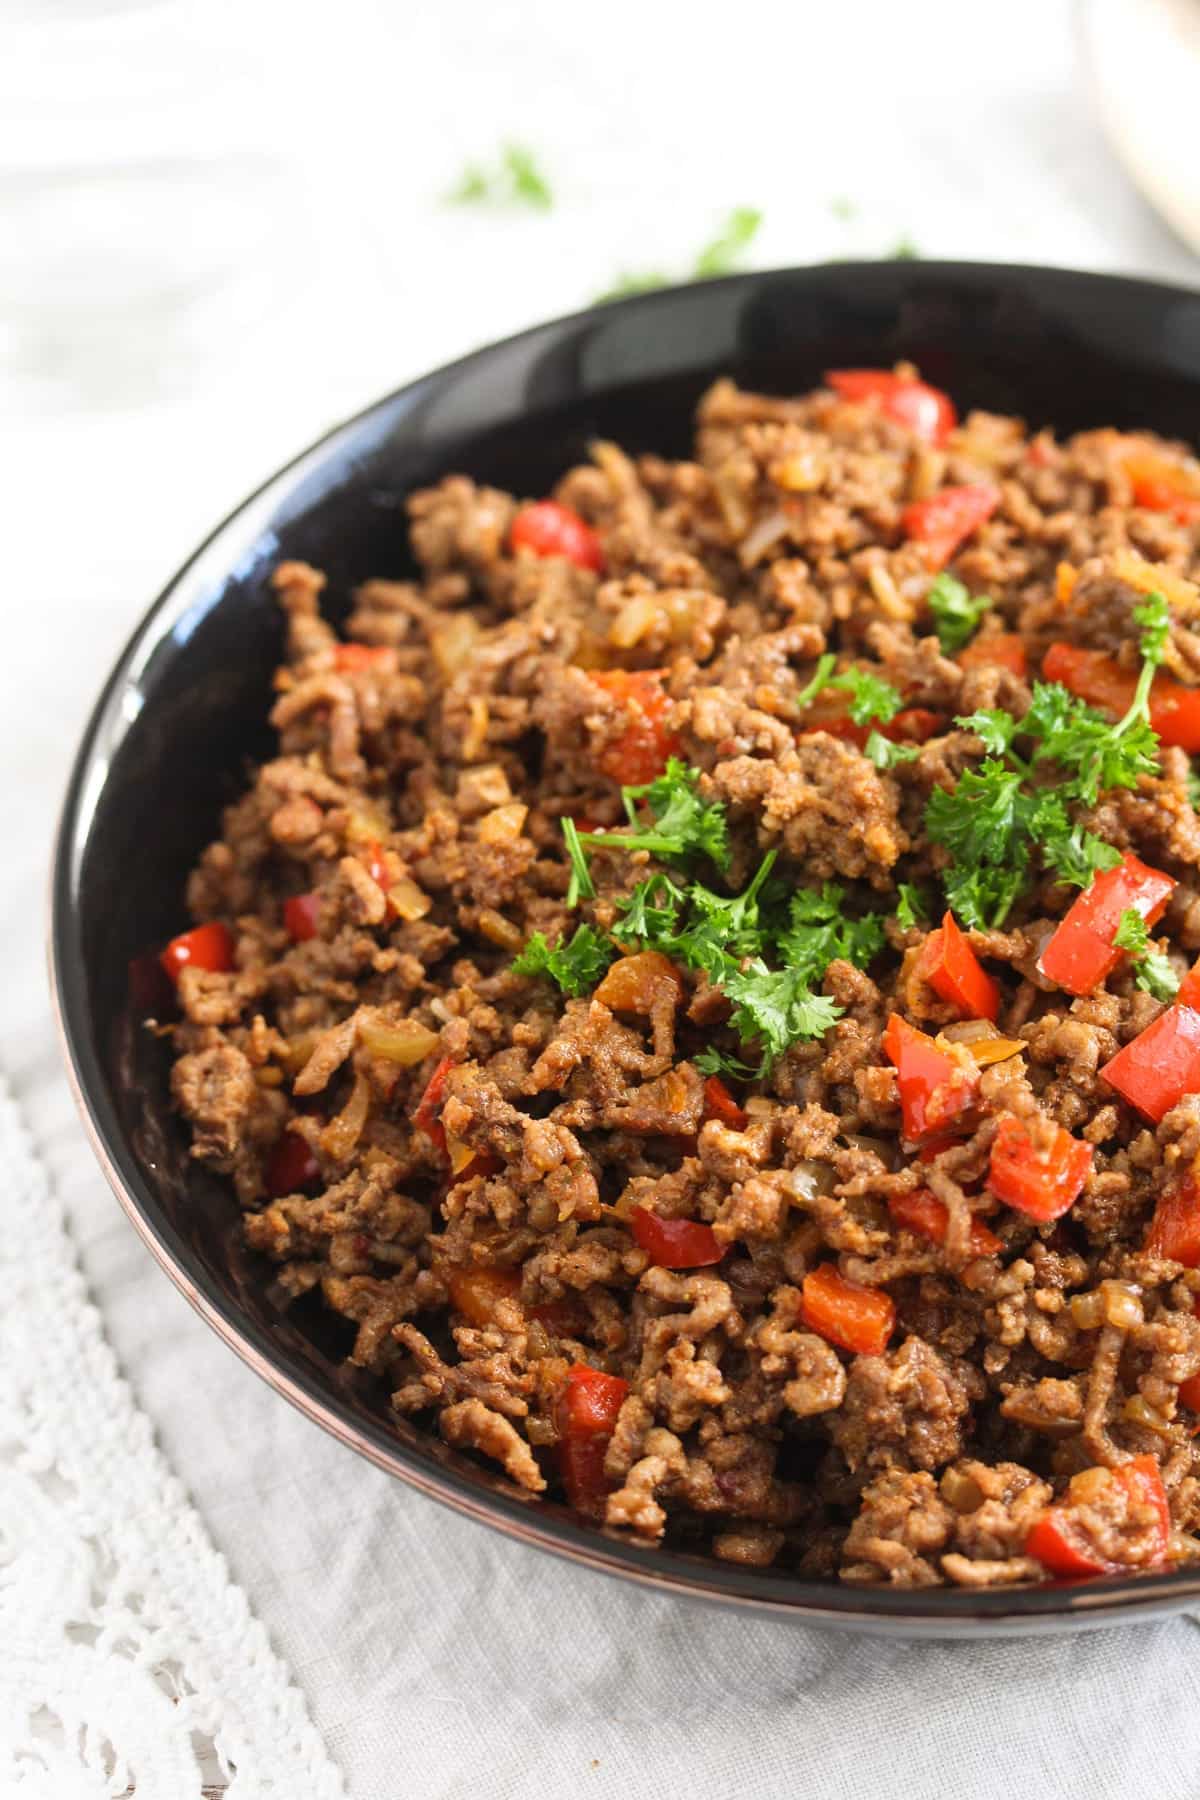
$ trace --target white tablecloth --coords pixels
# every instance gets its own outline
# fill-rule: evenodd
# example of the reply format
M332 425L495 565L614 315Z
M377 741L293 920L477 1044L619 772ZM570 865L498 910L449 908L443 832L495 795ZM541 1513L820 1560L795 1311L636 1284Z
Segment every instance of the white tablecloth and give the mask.
M99 337L86 404L28 381L6 393L0 427L4 530L3 853L0 865L0 1059L65 1207L84 1274L120 1363L215 1542L298 1682L354 1800L436 1796L721 1796L935 1794L1193 1795L1197 1790L1196 1625L1191 1619L1048 1642L915 1647L764 1624L631 1591L516 1547L391 1484L293 1413L222 1348L149 1261L93 1166L59 1070L49 1022L41 953L46 865L58 798L85 711L114 653L163 580L214 519L295 448L375 393L457 351L586 300L625 266L681 266L731 205L760 205L767 217L754 259L774 263L886 251L903 234L925 253L1050 261L1195 279L1196 266L1129 188L1093 125L1065 3L1013 0L1001 10L947 4L781 8L752 0L731 11L615 3L588 13L548 1L389 9L348 0L297 34L295 9L212 4L198 30L252 78L226 92L205 136L170 142L187 108L163 105L162 144L189 159L227 147L273 158L288 230L265 266L275 298L212 330L176 367L166 324L158 370L126 378ZM437 205L467 155L488 156L504 136L536 145L559 198L547 216L478 214ZM90 124L81 115L73 151L85 156Z

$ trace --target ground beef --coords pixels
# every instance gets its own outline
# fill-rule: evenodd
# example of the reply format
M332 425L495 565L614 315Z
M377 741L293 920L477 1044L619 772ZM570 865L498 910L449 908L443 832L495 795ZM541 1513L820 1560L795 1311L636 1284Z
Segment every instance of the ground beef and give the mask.
M1200 1163L1200 1095L1147 1120L1106 1079L1105 1066L1165 1011L1126 956L1078 996L1043 975L1039 962L1078 890L1033 870L1005 917L965 941L995 983L994 1024L934 977L931 938L953 857L926 830L931 798L980 768L989 708L1023 718L1050 645L1106 657L1109 678L1133 681L1140 659L1136 610L1153 591L1169 602L1163 674L1188 685L1200 679L1200 472L1182 448L1101 428L1066 441L979 413L932 445L873 399L760 396L721 381L701 402L695 458L674 463L602 443L557 488L559 546L533 539L521 499L455 475L407 500L417 579L369 581L349 599L347 642L322 615L325 577L297 562L274 572L288 645L267 709L279 741L198 859L186 891L194 921L224 929L228 951L178 965L172 1089L196 1158L233 1182L248 1241L284 1301L313 1295L346 1322L350 1359L393 1405L518 1484L651 1542L706 1543L724 1561L857 1582L975 1586L1044 1580L1051 1526L1085 1547L1096 1568L1131 1569L1197 1557L1200 1231L1168 1252L1150 1226L1164 1198L1186 1210ZM718 908L771 856L774 906L802 888L845 921L880 915L866 949L831 937L809 994L831 1010L754 1076L757 1038L704 960L621 941L623 913L649 881L663 906L699 869L656 841L630 851L621 832L670 754L691 767L695 796L724 810L729 852L703 876ZM1200 825L1188 752L1171 746L1136 784L1101 792L1074 821L1177 883L1154 938L1176 980L1200 945ZM990 603L970 645L938 635L932 565L910 512L946 488L992 488L993 513L951 552L947 575ZM888 1026L892 1014L930 1035L970 1093L966 1111L918 1144L906 1139ZM1069 1210L1047 1218L995 1173L1014 1129L1035 1159L1070 1136L1091 1162ZM861 722L835 689L803 696L825 658L894 689L893 714ZM517 953L562 951L582 925L602 948L583 975L514 969ZM858 1326L822 1312L817 1297L833 1275L858 1309ZM563 833L566 819L589 840L583 890Z

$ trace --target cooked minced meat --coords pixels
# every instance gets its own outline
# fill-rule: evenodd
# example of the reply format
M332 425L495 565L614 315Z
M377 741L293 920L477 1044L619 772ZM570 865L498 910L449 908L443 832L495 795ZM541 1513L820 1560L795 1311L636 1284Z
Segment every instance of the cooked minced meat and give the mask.
M350 1360L382 1381L394 1405L529 1489L645 1539L702 1545L731 1561L867 1583L990 1585L1187 1562L1200 1557L1200 1169L1200 832L1190 760L1200 734L1200 468L1182 447L1102 428L1061 443L1005 417L968 416L906 368L836 373L814 394L781 400L718 383L700 404L695 460L672 463L606 443L533 504L454 475L408 501L418 580L371 580L354 595L343 637L321 615L323 576L298 562L274 571L288 638L270 717L280 740L190 877L192 929L163 953L178 990L173 1091L199 1157L229 1178L283 1295L319 1294L347 1323Z

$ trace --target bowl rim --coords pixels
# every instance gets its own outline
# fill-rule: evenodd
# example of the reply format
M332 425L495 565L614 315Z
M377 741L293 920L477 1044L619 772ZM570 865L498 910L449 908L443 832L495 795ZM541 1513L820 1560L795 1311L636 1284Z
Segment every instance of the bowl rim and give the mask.
M377 1420L360 1418L304 1365L293 1365L219 1287L164 1216L128 1147L90 1037L82 952L77 936L80 856L106 774L105 744L121 729L121 695L157 645L200 599L209 580L229 575L233 548L255 537L278 504L373 420L405 400L414 404L495 357L544 336L552 341L620 311L649 316L705 289L750 291L773 281L897 276L894 261L842 261L750 271L702 283L679 284L585 307L490 342L391 390L330 427L230 510L172 575L134 627L101 687L75 751L55 833L50 879L47 961L52 1009L63 1064L89 1143L114 1194L147 1249L201 1318L270 1387L339 1442L428 1497L519 1542L659 1592L732 1605L809 1624L912 1636L974 1636L1051 1631L1152 1618L1200 1602L1200 1569L1028 1587L992 1589L855 1587L748 1569L670 1548L649 1547L574 1521L567 1509L502 1485L482 1486L406 1444ZM918 260L903 265L905 279L916 289L957 280L987 291L1002 283L1042 285L1082 294L1119 293L1148 301L1200 300L1200 292L1169 282L1044 265Z

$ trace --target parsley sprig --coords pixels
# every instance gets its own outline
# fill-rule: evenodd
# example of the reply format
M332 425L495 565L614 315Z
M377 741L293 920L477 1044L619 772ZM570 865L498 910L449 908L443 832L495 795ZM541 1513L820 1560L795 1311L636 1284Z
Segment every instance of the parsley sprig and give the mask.
M622 788L623 802L632 831L574 834L577 845L600 845L627 850L644 850L667 859L679 859L692 855L703 855L723 870L728 868L730 856L724 805L702 799L699 792L700 773L671 756L662 775L649 784ZM638 817L638 807L643 801L654 822L648 827Z
M579 925L571 939L551 947L542 932L533 933L512 965L516 974L527 976L545 976L553 980L568 997L580 997L592 989L613 959L613 946L586 923Z
M729 212L713 237L699 250L686 274L673 276L661 270L642 270L622 273L610 288L597 296L597 301L611 300L669 285L674 281L695 281L725 275L736 269L759 231L764 215L757 209L740 205Z
M803 711L820 693L830 689L847 693L850 697L847 708L850 719L855 725L864 726L877 720L886 725L903 707L903 698L894 686L870 670L859 667L849 668L835 675L836 659L830 652L820 657L811 678L796 696L796 707Z
M537 210L548 210L553 204L553 193L532 152L525 146L510 142L503 147L496 165L489 167L476 163L466 165L459 180L445 197L448 204L458 205L491 204L528 206Z
M1033 872L1035 857L1059 879L1085 888L1099 871L1116 866L1121 854L1071 817L1072 803L1091 807L1106 789L1135 787L1140 776L1156 769L1158 740L1149 722L1149 695L1155 669L1161 662L1171 619L1164 596L1154 592L1134 611L1141 633L1142 668L1133 700L1123 718L1115 724L1055 683L1036 683L1028 712L1021 720L999 708L959 717L955 723L979 736L987 755L977 768L964 771L953 790L935 788L926 805L925 826L931 841L949 851L951 861L943 876L947 901L963 923L982 930L1001 925ZM1023 756L1014 747L1018 740L1032 744ZM1053 772L1053 786L1034 779Z
M701 972L730 999L730 1027L743 1043L758 1047L757 1065L733 1058L710 1046L697 1061L702 1069L746 1078L764 1076L793 1043L823 1035L843 1011L832 998L815 992L832 961L842 957L864 968L884 944L883 918L875 913L858 918L846 909L844 890L835 884L791 891L773 873L778 852L769 849L742 891L725 893L693 873L700 858L724 874L731 860L725 805L702 797L700 772L673 757L654 782L621 791L630 828L583 834L569 817L560 821L571 869L567 906L596 895L586 852L597 845L613 851L642 850L676 866L676 872L654 870L618 903L608 937L582 924L570 940L551 948L542 934L534 934L513 966L518 974L552 978L566 994L584 994L618 951L657 949L682 966Z
M1122 913L1113 941L1114 947L1126 951L1134 966L1136 985L1159 1000L1168 1001L1173 1000L1180 986L1180 980L1166 955L1155 949L1145 920L1135 908L1126 908Z
M956 578L944 572L936 577L928 591L927 600L942 650L949 656L964 648L974 635L984 614L992 607L992 600L986 596L972 597L964 584Z

